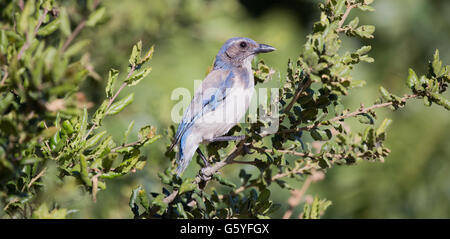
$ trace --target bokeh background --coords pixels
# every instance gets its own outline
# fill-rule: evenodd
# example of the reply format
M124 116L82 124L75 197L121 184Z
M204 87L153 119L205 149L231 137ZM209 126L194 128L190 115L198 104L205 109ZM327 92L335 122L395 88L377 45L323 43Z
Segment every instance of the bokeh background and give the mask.
M229 37L244 36L278 48L276 52L262 56L266 63L276 71L274 82L284 79L288 58L296 59L314 22L319 18L318 0L286 0L282 1L240 0L109 0L102 3L107 9L110 18L94 30L85 30L78 38L92 39L89 51L96 70L105 79L110 68L125 70L131 46L140 39L146 49L155 44L155 53L151 64L154 71L137 87L126 90L135 92L135 102L116 117L106 122L105 126L118 138L131 120L135 120L135 129L148 124L155 125L163 138L145 149L148 156L147 166L143 170L108 183L108 189L97 194L97 203L93 203L88 194L67 188L75 185L68 182L64 188L51 188L49 194L60 206L77 210L70 214L72 218L131 218L132 214L128 206L131 189L141 184L149 191L159 192L162 188L156 173L168 167L170 161L163 155L169 141L166 131L173 123L170 117L172 106L178 102L171 99L172 90L181 87L193 91L193 81L203 79L219 48ZM450 218L450 114L439 107L424 107L421 100L409 102L406 108L393 112L385 108L378 111L379 117L392 117L393 123L390 127L386 144L393 150L385 163L362 162L354 166L339 166L329 169L325 179L312 185L307 193L331 200L334 204L326 211L325 218ZM442 60L448 65L450 61L450 0L376 0L374 4L376 11L362 14L356 10L349 17L359 16L362 23L376 25L375 39L363 42L346 38L344 45L349 50L365 44L372 44L371 56L375 58L375 63L358 65L354 72L354 78L367 80L366 87L354 90L345 100L348 108L355 109L361 103L371 105L378 96L378 87L382 85L399 95L407 92L405 81L409 66L422 75L436 48L440 50ZM103 89L105 81L89 79L81 88L92 102L98 105L104 97ZM280 218L286 209L289 192L274 185L271 198L284 206L272 216ZM236 180L240 165L233 165L222 172L230 179ZM194 159L184 177L192 176L199 170ZM293 212L295 217L301 211L300 207Z

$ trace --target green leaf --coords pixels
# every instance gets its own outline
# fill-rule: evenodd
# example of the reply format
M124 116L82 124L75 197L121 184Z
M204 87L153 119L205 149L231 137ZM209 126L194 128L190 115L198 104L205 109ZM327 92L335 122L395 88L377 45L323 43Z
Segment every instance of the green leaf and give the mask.
M108 131L103 131L95 135L88 139L86 143L85 148L89 148L95 146L107 132Z
M100 106L96 111L92 120L93 123L99 126L101 126L102 119L104 118L106 110L107 105L108 107L109 100L104 100L102 104Z
M152 207L157 207L157 213L161 215L162 214L164 213L168 206L168 204L164 202L164 196L163 194L159 194L151 203Z
M263 189L260 193L258 197L257 201L260 202L268 201L269 198L271 193L270 190L266 189Z
M331 201L324 199L318 200L320 199L316 196L313 201L312 204L305 203L304 210L302 214L302 218L307 219L319 219L320 217L331 204L332 204Z
M85 156L82 154L81 153L79 158L80 160L80 175L81 179L84 183L85 185L89 187L92 186L92 182L89 177L88 172L87 162Z
M375 11L375 8L371 6L365 5L358 5L358 8L363 11L371 11L371 12Z
M145 210L147 210L148 211L150 206L149 199L147 194L145 190L146 189L140 189L138 192L138 197L140 201L141 206L145 208Z
M134 126L135 121L133 119L128 126L128 127L124 134L123 142L126 143L127 141L127 139L131 131Z
M87 40L81 40L77 42L70 47L64 52L64 56L66 57L70 57L78 53L90 44L90 40L86 39Z
M376 136L378 136L384 133L385 133L385 132L387 128L392 122L392 120L388 118L385 118L381 124L376 131Z
M383 99L387 101L391 101L392 99L391 95L390 94L384 87L380 86L379 88L379 92L381 93Z
M80 124L79 133L82 135L84 135L86 132L88 124L88 115L87 110L85 107L83 110L83 114L80 120Z
M141 60L140 55L141 57L142 45L142 41L138 41L138 43L133 46L132 52L129 59L129 63L133 66L139 65L138 64Z
M66 37L70 35L71 33L70 21L66 8L62 7L60 11L60 18L61 20L60 25L60 29L61 31Z
M56 208L51 211L50 212L46 204L47 203L44 203L40 205L39 208L34 211L33 210L32 218L35 219L65 219L65 218L68 213L67 214L67 209L64 208L60 209L56 209Z
M137 84L143 79L151 72L152 68L147 68L145 69L140 71L130 77L129 79L125 80L128 86L133 86Z
M177 211L180 215L181 216L185 219L187 219L188 218L183 206L184 205L180 202L178 202L177 205Z
M374 37L372 34L373 34L375 30L375 26L371 25L365 25L358 27L355 31L356 34L361 37L370 39Z
M45 36L49 35L58 29L60 25L60 18L57 18L43 27L42 27L38 30L37 35L41 36Z
M113 95L114 88L114 84L118 77L119 73L119 71L114 69L112 69L109 71L109 75L105 90L106 92L106 96L107 98L111 98Z
M213 177L213 179L217 180L220 184L234 188L236 188L236 185L232 182L225 178L220 176L219 174L214 174Z
M131 93L131 94L111 105L109 109L107 110L106 115L114 115L120 112L127 106L133 102L134 98L134 93Z
M445 109L450 110L450 101L446 99L442 96L438 94L435 93L431 93L431 96L434 102L439 105L443 106Z
M445 71L444 67L442 65L442 61L440 61L439 52L436 48L432 63L432 66L434 74L437 77L439 77L443 75Z
M418 77L417 76L413 69L409 68L409 69L408 73L409 72L407 80L407 84L411 89L415 89L415 87L419 85Z
M139 208L137 204L136 199L138 199L138 197L137 197L142 187L140 184L138 187L132 190L132 193L129 200L129 207L130 207L132 211L135 216L135 217L139 216Z
M133 149L131 152L124 155L123 162L119 164L114 171L117 172L124 174L129 172L132 168L133 169L136 164L139 160L140 156L140 150L138 149Z
M104 7L103 7L96 10L92 13L90 15L86 23L87 26L92 27L93 27L104 18L106 12Z
M356 17L351 21L350 21L348 25L351 29L355 29L358 25L359 23L359 19L360 18Z
M179 189L179 194L181 194L187 192L192 191L197 188L197 184L193 183L193 179L189 179L191 178L184 180Z
M141 128L138 133L138 137L140 141L152 138L155 136L156 128L152 126L148 125Z
M154 50L154 45L151 46L151 47L144 57L139 63L139 64L143 64L147 62L152 59L153 54Z
M363 55L366 54L371 50L371 46L364 46L362 47L355 52L359 55Z

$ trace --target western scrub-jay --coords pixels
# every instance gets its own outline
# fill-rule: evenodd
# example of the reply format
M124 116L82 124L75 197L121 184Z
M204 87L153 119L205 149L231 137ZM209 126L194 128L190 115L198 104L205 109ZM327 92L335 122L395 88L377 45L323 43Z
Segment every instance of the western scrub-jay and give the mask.
M228 39L221 48L216 56L213 70L209 73L195 92L192 101L184 114L170 149L176 144L179 149L177 156L177 174L180 175L187 167L196 151L207 166L207 160L198 147L200 143L219 141L237 140L231 136L228 137L224 136L232 127L236 125L245 114L249 106L254 90L254 79L251 64L253 58L256 54L274 51L274 47L267 45L258 43L251 39L239 37Z

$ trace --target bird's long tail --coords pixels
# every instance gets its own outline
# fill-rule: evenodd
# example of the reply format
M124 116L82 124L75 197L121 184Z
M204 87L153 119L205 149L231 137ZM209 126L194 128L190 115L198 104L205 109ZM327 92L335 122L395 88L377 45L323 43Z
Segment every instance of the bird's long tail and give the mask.
M179 144L179 150L177 154L177 164L178 166L176 172L177 170L177 175L180 175L186 169L190 162L198 147L199 147L200 141L193 135L189 133L191 132L187 132L186 134L181 137Z

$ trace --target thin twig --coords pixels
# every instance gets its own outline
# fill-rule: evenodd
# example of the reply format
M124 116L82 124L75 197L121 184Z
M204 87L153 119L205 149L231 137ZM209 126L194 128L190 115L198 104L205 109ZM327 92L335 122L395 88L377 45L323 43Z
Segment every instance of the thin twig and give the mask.
M293 133L302 131L309 130L316 128L319 126L323 125L323 122L333 122L340 121L347 118L354 117L358 115L365 114L375 109L380 108L386 107L390 106L394 104L394 102L388 102L384 103L376 104L370 107L366 108L362 107L355 111L350 113L339 116L337 116L329 120L317 123L303 127L294 129L288 129L280 131L279 133L283 134L288 133ZM415 94L413 95L406 95L399 101L404 102L409 99L418 97L419 96Z
M6 81L6 80L8 76L8 69L6 65L5 65L3 69L4 69L4 74L0 83L0 86L3 86L5 81Z
M202 182L206 182L212 179L212 175L219 171L219 170L227 165L231 164L233 163L233 159L240 155L244 150L244 141L240 141L236 147L230 155L225 159L215 164L208 167L203 168L201 174L197 175L193 182L194 184L198 184ZM178 194L178 190L173 190L172 193L163 200L167 204L173 201Z
M347 0L347 8L339 23L338 28L339 29L341 28L349 14L351 10L355 7L357 6L352 4L350 4Z
M86 25L87 20L82 20L72 33L69 36L64 43L62 49L61 47L61 52L62 54L74 39L81 31Z
M35 181L36 181L45 174L45 173L47 169L47 167L45 167L40 173L30 180L30 182L27 186L27 189L29 189Z
M304 195L311 184L312 180L312 177L310 176L309 175L303 184L300 190L295 190L291 191L291 196L288 201L289 208L287 210L283 216L282 219L289 219L291 216L295 208L301 201Z
M87 19L85 18L79 23L75 29L71 34L66 40L64 43L62 49L61 47L61 52L62 54L71 43L74 39L81 31L86 25L87 21ZM95 10L98 6L101 1L99 0L95 0L93 4L93 10Z
M48 12L49 11L45 8L44 7L44 12L40 17L38 21L38 23L35 28L32 35L31 36L27 36L27 39L23 46L21 48L18 55L17 54L17 58L19 61L22 57L25 51L25 50L29 48L31 44L31 39L33 39L37 33L46 16Z
M128 83L124 82L114 96L111 98L110 99L106 108L105 107L105 112L108 112L109 109L112 104L117 97L120 93L127 85L127 84ZM98 125L95 122L91 127L87 133L83 138L83 140L86 140L87 138L91 133ZM135 66L133 65L128 74L126 79L124 80L126 81L129 79L134 72L135 70Z

